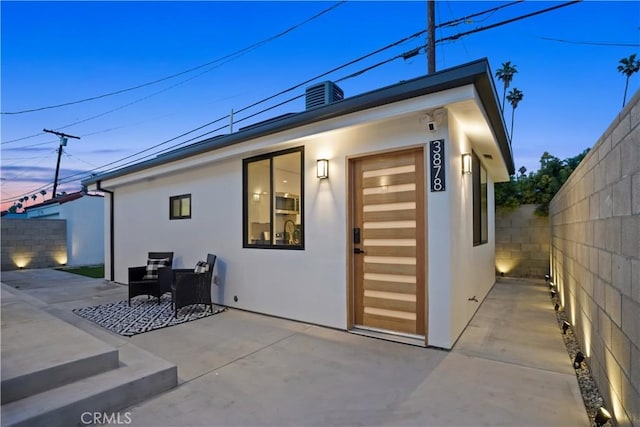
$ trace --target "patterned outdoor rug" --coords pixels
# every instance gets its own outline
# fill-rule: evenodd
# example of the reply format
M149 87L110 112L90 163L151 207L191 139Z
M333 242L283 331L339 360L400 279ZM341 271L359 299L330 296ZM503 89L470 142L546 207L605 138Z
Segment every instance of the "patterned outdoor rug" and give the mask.
M203 318L225 311L225 307L213 305L213 314L208 306L198 304L185 307L178 310L178 317L174 319L174 314L171 304L171 297L165 294L161 299L160 305L155 298L149 299L143 296L133 299L129 308L127 300L107 304L74 309L72 312L111 331L124 336L131 336L162 328L168 327Z

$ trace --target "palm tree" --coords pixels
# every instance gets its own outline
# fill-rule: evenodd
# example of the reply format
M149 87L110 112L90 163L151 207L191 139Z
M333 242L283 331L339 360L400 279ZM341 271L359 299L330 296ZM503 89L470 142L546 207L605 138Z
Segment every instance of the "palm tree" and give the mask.
M31 199L35 202L37 198L37 194L33 194L31 197Z
M44 190L44 189L40 191L40 193L42 196L42 197L44 201L44 197L46 194L47 193L46 190Z
M632 75L640 70L640 60L636 60L636 54L631 54L628 58L624 58L620 60L621 65L617 67L618 71L626 75L626 81L622 107L624 108L626 101L628 86L629 79Z
M513 141L514 113L519 103L523 98L523 92L516 88L514 88L508 93L507 99L510 103L512 107L511 126L511 131L510 133L511 141Z
M504 110L506 92L512 80L515 73L517 73L516 65L511 65L511 61L506 61L508 62L503 63L501 68L496 71L496 76L498 79L503 81L504 85L503 93L502 106L503 112Z

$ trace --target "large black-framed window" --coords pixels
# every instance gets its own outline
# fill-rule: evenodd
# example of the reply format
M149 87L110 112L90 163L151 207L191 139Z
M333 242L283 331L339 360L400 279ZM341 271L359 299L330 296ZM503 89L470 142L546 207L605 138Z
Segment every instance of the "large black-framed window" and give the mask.
M187 219L191 218L191 194L184 194L170 197L170 214L169 216L170 220L181 219Z
M247 158L243 160L243 247L248 248L277 249L304 249L304 146Z
M473 191L473 245L477 246L488 242L488 219L487 172L475 152L472 155L472 169Z

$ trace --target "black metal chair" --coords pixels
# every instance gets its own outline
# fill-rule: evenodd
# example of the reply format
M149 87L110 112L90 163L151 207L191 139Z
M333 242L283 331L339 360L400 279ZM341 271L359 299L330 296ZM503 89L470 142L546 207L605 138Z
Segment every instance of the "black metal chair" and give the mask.
M130 267L128 271L129 293L128 304L131 305L131 298L141 295L155 296L158 300L158 304L160 304L160 299L163 294L167 292L171 292L171 285L173 276L172 269L174 252L148 252L148 259L168 259L167 266L157 269L157 279L144 278L147 274L147 266L142 266Z
M216 258L216 255L208 254L206 262L208 267L207 271L200 273L194 272L194 269L173 269L174 282L171 286L174 311L174 317L177 317L177 313L179 309L189 305L198 304L208 305L213 313L213 305L211 299L211 285Z

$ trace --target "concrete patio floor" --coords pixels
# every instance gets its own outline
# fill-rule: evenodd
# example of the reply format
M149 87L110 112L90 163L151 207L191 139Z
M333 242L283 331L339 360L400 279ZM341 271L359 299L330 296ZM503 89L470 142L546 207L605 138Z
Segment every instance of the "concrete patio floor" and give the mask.
M175 388L120 413L130 412L132 426L334 426L357 425L426 426L590 426L573 368L562 339L544 281L500 278L452 350L427 349L360 336L341 331L232 309L211 317L127 338L114 334L71 313L74 308L126 299L127 287L49 269L2 272L2 283L33 305L117 348L138 347L178 366L179 385ZM12 344L2 339L2 348Z

